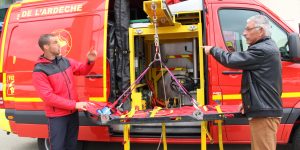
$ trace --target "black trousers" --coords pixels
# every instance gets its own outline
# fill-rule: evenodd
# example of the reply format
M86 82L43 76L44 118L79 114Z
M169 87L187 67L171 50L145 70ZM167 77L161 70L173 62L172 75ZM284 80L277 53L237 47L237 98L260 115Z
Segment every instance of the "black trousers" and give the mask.
M78 133L79 127L79 122L78 111L74 113L66 116L49 118L48 119L49 138L50 142L50 150L76 150Z

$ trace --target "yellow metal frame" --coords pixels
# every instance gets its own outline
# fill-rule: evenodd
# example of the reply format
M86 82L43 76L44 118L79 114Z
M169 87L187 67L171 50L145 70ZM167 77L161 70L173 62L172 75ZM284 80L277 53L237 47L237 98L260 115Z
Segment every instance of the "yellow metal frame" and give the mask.
M104 27L103 33L104 31L103 38L103 67L104 65L103 70L103 75L104 73L103 80L103 97L99 97L95 98L96 97L90 98L90 100L93 99L97 101L102 101L100 102L107 101L108 97L107 96L107 67L106 69L107 63L107 43L106 45L107 41L107 37L108 23L108 16L109 4L109 0L107 0L105 4Z
M199 39L199 43L202 44L202 36L200 39L199 36L202 33L198 33L198 29L201 29L201 24L195 25L184 25L176 24L173 26L163 27L159 27L158 30L159 35L160 39L177 39L194 38L198 37ZM129 28L129 47L130 53L129 57L130 63L130 83L133 84L136 79L135 70L135 63L134 38L136 36L143 36L147 41L152 40L153 40L153 35L155 34L155 30L156 29L148 27L150 28L139 28L135 29L133 28ZM137 94L136 90L133 90L131 95L132 101L132 107L137 107L141 108L142 104L141 97L133 96ZM204 82L203 63L201 63L202 67L200 65L200 72L202 72L202 74L200 74L200 78L203 78L202 82ZM197 91L203 92L199 95L203 94L203 95L199 97L204 97L204 83L201 87L203 88L203 89L197 90ZM161 75L155 75L155 79L160 78ZM201 54L201 58L203 58L203 54L199 53ZM197 99L199 99L198 96L199 94L197 93Z
M202 33L201 31L202 27L202 23L191 25L182 25L175 22L173 26L163 27L159 27L157 30L160 40L168 39L169 40L175 39L198 38L199 47L203 45L202 40ZM134 63L135 59L134 45L134 36L143 36L146 41L152 40L154 39L155 29L151 26L147 28L140 28L136 29L130 28L129 31L129 38L130 60L130 78L131 84L136 80ZM204 100L204 65L203 61L199 61L200 83L200 87L197 91L197 99L200 105L203 106L205 101ZM212 139L207 129L207 121L201 121L201 146L202 150L206 150L206 134ZM132 95L132 107L141 106L141 99L135 99ZM151 72L153 79L157 80L161 77L161 73L157 75L155 70ZM204 56L203 51L199 51L199 60L203 60ZM165 124L162 124L163 134L163 139L165 143ZM150 14L154 10L149 10L149 6L145 11L152 11L146 14ZM137 92L134 89L133 94ZM200 16L199 14L199 20L201 20ZM148 3L153 3L149 1ZM156 90L157 93L157 87ZM163 147L166 148L168 147Z
M198 29L202 29L202 24L200 23L196 25L185 25L175 24L174 26L164 27L159 27L158 30L159 35L160 39L171 39L198 38L199 46L199 47L203 45L202 40L202 35L200 30L200 33ZM136 29L130 28L129 31L129 38L130 60L130 77L131 85L136 79L135 72L135 68L134 64L135 58L134 53L135 55L134 48L134 37L137 36L144 36L145 40L153 40L153 36L155 32L153 28L142 28ZM203 106L205 101L204 100L204 65L203 61L199 61L200 81L200 87L197 91L197 99L200 105ZM201 124L201 148L202 150L206 150L207 149L206 145L207 141L206 136L208 135L211 140L212 138L207 129L207 121L202 121ZM141 107L141 100L136 97L132 96L132 107ZM158 80L161 76L161 74L157 75L155 72L155 75L153 76L153 72L157 71L155 70L151 72L154 79ZM199 51L199 60L203 60L204 56L203 51ZM137 94L136 90L133 90L133 96L136 92ZM163 130L164 128L164 125L162 125ZM164 131L163 131L163 135L165 134Z
M200 83L200 87L201 88L197 89L197 99L198 101L200 106L206 105L205 104L205 94L204 89L205 91L204 76L204 61L199 61L199 73L200 71L199 77L200 81L199 81ZM200 32L198 32L198 39L199 47L203 46L202 39L203 41L202 33ZM199 60L204 60L204 54L202 50L199 53ZM202 29L202 23L198 23L198 28L201 29ZM200 21L201 20L201 16L199 16Z
M145 41L153 41L155 32L157 31L159 35L159 40L169 39L167 40L177 39L198 38L199 47L203 46L202 39L202 23L190 25L182 25L178 23L174 23L174 25L165 27L159 24L157 30L151 25L147 28L136 28L138 29L129 28L129 34L130 66L130 81L132 85L136 79L135 72L135 66L134 36L143 36ZM197 100L202 107L205 103L204 96L205 92L204 91L205 87L204 80L204 62L199 60L199 69L200 87L197 91ZM201 121L201 150L206 150L207 149L206 145L207 141L206 137L208 134L209 139L212 140L212 138L207 129L208 121ZM155 0L151 1L144 2L144 11L149 15L150 19L153 18L153 11L151 7L152 2L157 2L160 4L161 0ZM142 104L141 98L137 96L132 96L137 94L136 90L133 90L131 98L132 98L132 108L136 108L136 107L140 108ZM167 149L166 142L166 138L165 123L162 123L162 133L164 145L164 149ZM161 78L162 73L158 74L156 69L152 70L151 75L154 80ZM200 60L204 60L204 55L203 50L200 50L198 58ZM201 16L199 12L199 20L201 20Z

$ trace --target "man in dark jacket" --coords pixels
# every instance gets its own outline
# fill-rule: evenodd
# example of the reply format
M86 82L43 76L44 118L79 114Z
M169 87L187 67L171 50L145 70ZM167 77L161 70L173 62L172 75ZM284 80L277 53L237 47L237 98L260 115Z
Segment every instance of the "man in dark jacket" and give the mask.
M88 59L87 63L79 63L71 59L60 56L60 46L58 42L58 38L54 35L50 34L45 34L40 37L38 44L44 53L39 58L33 70L33 83L42 100L45 102L45 112L48 119L48 125L50 145L50 150L76 150L77 141L79 126L78 110L86 110L87 102L79 102L78 96L76 92L76 88L73 81L74 79L73 75L85 75L89 73L93 66L97 56L96 51L90 51L88 54Z
M270 37L270 26L269 21L264 15L256 15L248 19L246 27L243 33L249 45L247 51L239 52L228 52L217 47L209 46L204 46L205 52L206 54L210 54L219 62L225 66L230 68L241 69L243 70L241 92L243 104L240 107L241 111L249 118L249 123L251 131L251 144L252 150L276 150L276 135L280 122L280 118L283 113L282 103L281 101L282 87L281 60L280 53L276 44Z

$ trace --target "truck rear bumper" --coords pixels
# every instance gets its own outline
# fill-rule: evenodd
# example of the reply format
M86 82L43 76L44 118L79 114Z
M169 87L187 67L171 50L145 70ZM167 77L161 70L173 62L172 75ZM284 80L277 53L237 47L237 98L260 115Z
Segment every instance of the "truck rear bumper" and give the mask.
M11 132L11 128L9 122L10 121L6 118L5 111L7 110L3 109L0 109L0 129L8 132Z

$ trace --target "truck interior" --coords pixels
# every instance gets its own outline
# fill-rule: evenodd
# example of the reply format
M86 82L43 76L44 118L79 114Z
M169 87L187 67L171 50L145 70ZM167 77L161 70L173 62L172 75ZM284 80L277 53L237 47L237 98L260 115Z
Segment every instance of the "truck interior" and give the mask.
M202 24L204 20L200 8L201 4L194 10L189 8L190 11L180 11L175 4L171 8L173 13L164 1L157 1L156 13L154 13L151 1L136 0L130 1L115 0L110 2L109 11L108 51L107 53L111 68L110 72L111 74L111 92L109 100L112 102L118 98L136 79L148 66L153 59L156 52L154 38L155 32L153 19L157 18L159 42L161 59L172 72L174 75L187 90L200 104L204 104L205 95L204 70L204 54L199 48L203 41L203 30ZM153 109L154 107L171 108L175 108L192 105L188 96L183 93L178 86L175 81L161 64L156 61L144 77L132 92L132 96L123 106L124 109L130 109L130 104L139 104L142 109ZM170 136L191 136L200 137L200 122L191 122L189 123L167 123L167 134ZM160 136L161 132L161 124L144 124L142 125L132 125L130 133L135 136L143 135L154 136ZM123 135L123 125L112 125L111 130L114 135Z

